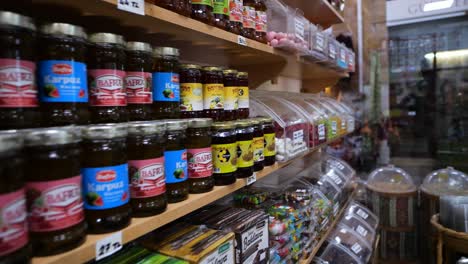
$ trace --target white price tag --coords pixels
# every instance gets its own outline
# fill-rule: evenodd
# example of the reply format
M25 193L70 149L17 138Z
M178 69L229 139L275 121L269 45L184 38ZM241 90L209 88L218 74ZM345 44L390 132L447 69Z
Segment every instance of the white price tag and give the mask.
M118 0L118 5L117 7L118 9L137 14L141 15L145 15L145 5L144 0Z
M360 225L358 225L356 229L356 230L362 237L366 237L366 236L368 232L365 228Z
M242 36L238 35L238 43L239 45L248 46L248 44L246 38Z
M112 234L98 241L96 244L95 253L96 251L96 261L97 261L113 254L123 248L122 241L122 232L120 231Z
M362 247L357 243L355 243L351 248L352 251L357 254L362 251Z
M358 215L364 219L367 219L368 218L368 214L367 213L360 209L358 209L356 213Z
M247 181L246 185L250 185L256 182L256 173L252 173L254 174L252 175L247 178L246 179L246 183Z

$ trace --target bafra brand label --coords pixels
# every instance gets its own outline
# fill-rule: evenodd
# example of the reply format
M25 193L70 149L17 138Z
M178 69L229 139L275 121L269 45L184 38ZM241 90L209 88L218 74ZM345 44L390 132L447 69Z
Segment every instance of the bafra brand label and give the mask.
M153 197L165 193L166 189L165 183L164 166L164 156L159 158L150 159L144 160L128 160L129 168L130 184L131 184L130 188L131 198L140 198Z
M125 83L127 98L127 104L152 104L152 74L148 72L126 72Z
M207 147L209 148L188 149L188 178L203 178L207 177L212 176L213 171L212 156L212 151L211 147Z
M37 90L35 79L35 71L36 67L34 63L30 61L9 59L0 59L0 107L4 108L27 107L38 107Z
M125 71L115 70L99 69L97 70L89 70L89 79L90 85L89 84L90 93L90 106L127 106L126 92L124 86Z
M28 209L29 214L28 218L30 230L34 232L45 232L64 229L80 223L84 220L84 216L81 186L81 175L69 178L55 181L33 182L27 182L26 187L27 191Z
M0 195L0 213L1 211L0 220L0 256L3 256L13 252L21 248L26 245L28 241L27 224L26 201L24 192L24 188L17 191Z

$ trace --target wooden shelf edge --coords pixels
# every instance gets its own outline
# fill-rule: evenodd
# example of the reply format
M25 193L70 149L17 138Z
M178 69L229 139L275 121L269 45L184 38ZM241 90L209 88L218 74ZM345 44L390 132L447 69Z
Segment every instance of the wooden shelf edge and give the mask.
M321 0L328 8L332 10L332 11L338 19L340 23L343 23L344 23L344 18L342 12L341 12L337 10L326 0ZM335 24L339 24L339 23L335 23Z

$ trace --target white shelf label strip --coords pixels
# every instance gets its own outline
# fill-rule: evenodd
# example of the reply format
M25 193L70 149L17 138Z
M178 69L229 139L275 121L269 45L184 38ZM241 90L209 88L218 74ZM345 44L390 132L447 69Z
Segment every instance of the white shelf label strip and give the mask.
M100 240L96 243L96 249L95 247L96 255L96 261L97 261L113 254L123 248L122 239L122 232L120 231L112 234Z
M144 0L118 0L118 4L117 7L118 9L137 14L141 15L145 15L145 5Z

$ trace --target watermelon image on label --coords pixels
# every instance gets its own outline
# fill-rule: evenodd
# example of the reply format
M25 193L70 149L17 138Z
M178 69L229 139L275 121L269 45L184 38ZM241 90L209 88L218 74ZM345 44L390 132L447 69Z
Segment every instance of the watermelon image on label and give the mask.
M173 99L175 96L172 90L170 89L165 89L163 92L164 97Z
M60 96L58 89L54 86L54 85L48 84L44 86L45 92L47 96L57 98Z
M183 169L179 169L181 168L177 169L176 169L173 174L174 174L174 176L178 179L183 179L185 176Z
M99 194L92 192L88 193L87 193L85 197L88 203L94 206L102 206L104 205L102 197Z

